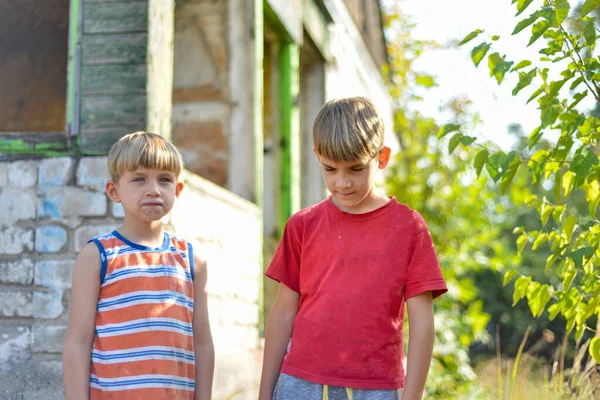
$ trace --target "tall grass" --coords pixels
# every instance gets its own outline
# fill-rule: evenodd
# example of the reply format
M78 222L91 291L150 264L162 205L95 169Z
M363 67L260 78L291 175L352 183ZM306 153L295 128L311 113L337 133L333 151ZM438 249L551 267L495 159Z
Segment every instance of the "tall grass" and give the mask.
M496 332L496 359L481 364L476 368L482 386L490 399L496 398L500 400L561 400L566 399L589 400L600 400L600 376L597 365L590 356L586 362L587 351L590 341L575 344L576 354L570 367L566 368L567 358L568 338L566 336L556 351L551 364L544 360L534 356L535 352L555 338L551 331L547 331L538 342L529 347L528 351L524 351L531 331L528 327L514 359L505 357L501 353L499 329Z

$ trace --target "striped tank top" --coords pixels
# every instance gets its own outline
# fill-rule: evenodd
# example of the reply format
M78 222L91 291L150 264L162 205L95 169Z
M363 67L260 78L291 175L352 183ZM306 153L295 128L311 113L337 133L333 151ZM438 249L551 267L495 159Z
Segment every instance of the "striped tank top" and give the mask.
M193 399L195 383L194 351L192 326L194 303L193 270L193 250L190 244L166 233L161 248L153 248L133 243L114 231L89 241L95 243L100 251L101 259L101 285L97 307L90 379L90 399Z

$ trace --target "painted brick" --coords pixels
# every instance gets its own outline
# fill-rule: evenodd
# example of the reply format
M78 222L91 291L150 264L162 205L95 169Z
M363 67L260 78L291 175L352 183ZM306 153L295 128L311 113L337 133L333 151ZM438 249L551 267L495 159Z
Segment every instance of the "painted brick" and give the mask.
M9 188L1 190L0 199L0 220L4 222L15 222L21 220L33 220L36 216L37 196L31 189L25 189Z
M37 353L61 353L62 351L66 327L64 324L58 325L50 325L36 324L33 326L32 343L32 350Z
M56 290L60 290L71 287L72 274L75 262L71 259L67 260L45 260L36 262L35 267L35 278L34 282L36 286L41 286Z
M63 157L59 158L51 158L40 161L38 172L38 186L60 186L65 185L70 181L71 171L73 164L73 159L68 157Z
M8 174L9 186L21 188L26 188L35 186L37 181L37 161L14 161L9 169Z
M5 364L23 361L31 357L31 330L29 326L19 326L4 324L0 324L0 365Z
M86 244L90 240L95 237L112 231L118 228L119 224L111 224L109 225L95 225L85 226L78 228L75 232L75 251L80 251Z
M0 254L19 254L25 251L29 251L33 249L33 230L31 229L16 227L13 226L9 227L0 227Z
M8 171L10 167L11 164L7 162L0 162L0 188L3 188L8 186Z
M125 214L124 215L124 210L121 204L122 203L117 203L111 202L112 211L112 215L116 218L124 218Z
M31 317L33 313L33 294L29 291L20 291L14 290L12 291L4 290L0 292L0 316L5 317Z
M63 290L58 291L42 292L35 292L33 295L33 318L51 319L58 318L63 312L64 308L62 302L62 298Z
M48 186L40 188L40 198L38 202L38 215L42 217L50 217L55 219L59 219L72 217L95 216L104 216L107 211L107 199L105 193L74 187L55 187Z
M5 283L10 283L28 285L32 283L34 274L34 265L32 260L28 259L20 259L20 260L0 262L0 282Z
M79 165L77 172L77 184L80 186L88 186L103 189L106 182L109 176L107 161L107 157L87 157L81 159Z
M47 253L55 253L60 251L67 244L68 238L67 230L59 226L44 226L46 227L41 227L36 230L36 234L35 247L38 252Z

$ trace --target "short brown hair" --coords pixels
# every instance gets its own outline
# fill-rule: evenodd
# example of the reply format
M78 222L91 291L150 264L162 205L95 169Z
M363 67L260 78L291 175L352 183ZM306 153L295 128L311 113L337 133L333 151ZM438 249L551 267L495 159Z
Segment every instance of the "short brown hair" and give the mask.
M374 157L384 147L384 126L383 121L379 116L372 102L364 97L352 97L333 100L329 101L322 107L315 120L313 127L313 142L316 153L326 159L336 162L348 162L359 161L365 163Z
M108 155L108 166L112 181L117 181L125 171L134 171L139 168L159 169L174 172L178 177L184 166L182 158L176 147L160 135L144 131L138 131L124 136L117 141L111 148Z

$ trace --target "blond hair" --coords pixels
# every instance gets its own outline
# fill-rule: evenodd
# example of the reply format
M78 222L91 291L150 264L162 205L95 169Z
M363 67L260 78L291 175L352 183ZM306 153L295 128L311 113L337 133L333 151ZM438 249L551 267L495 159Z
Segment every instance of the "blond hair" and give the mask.
M130 171L134 171L139 168L158 169L172 172L179 176L183 168L184 164L181 156L176 147L164 138L159 135L153 133L142 131L139 131L126 135L119 139L111 148L108 155L108 166L112 181L117 181L123 173Z
M323 158L336 162L351 162L358 161L365 163L377 155L384 145L384 126L383 121L379 116L372 102L364 97L352 97L328 101L320 110L313 125L313 142L316 153Z

